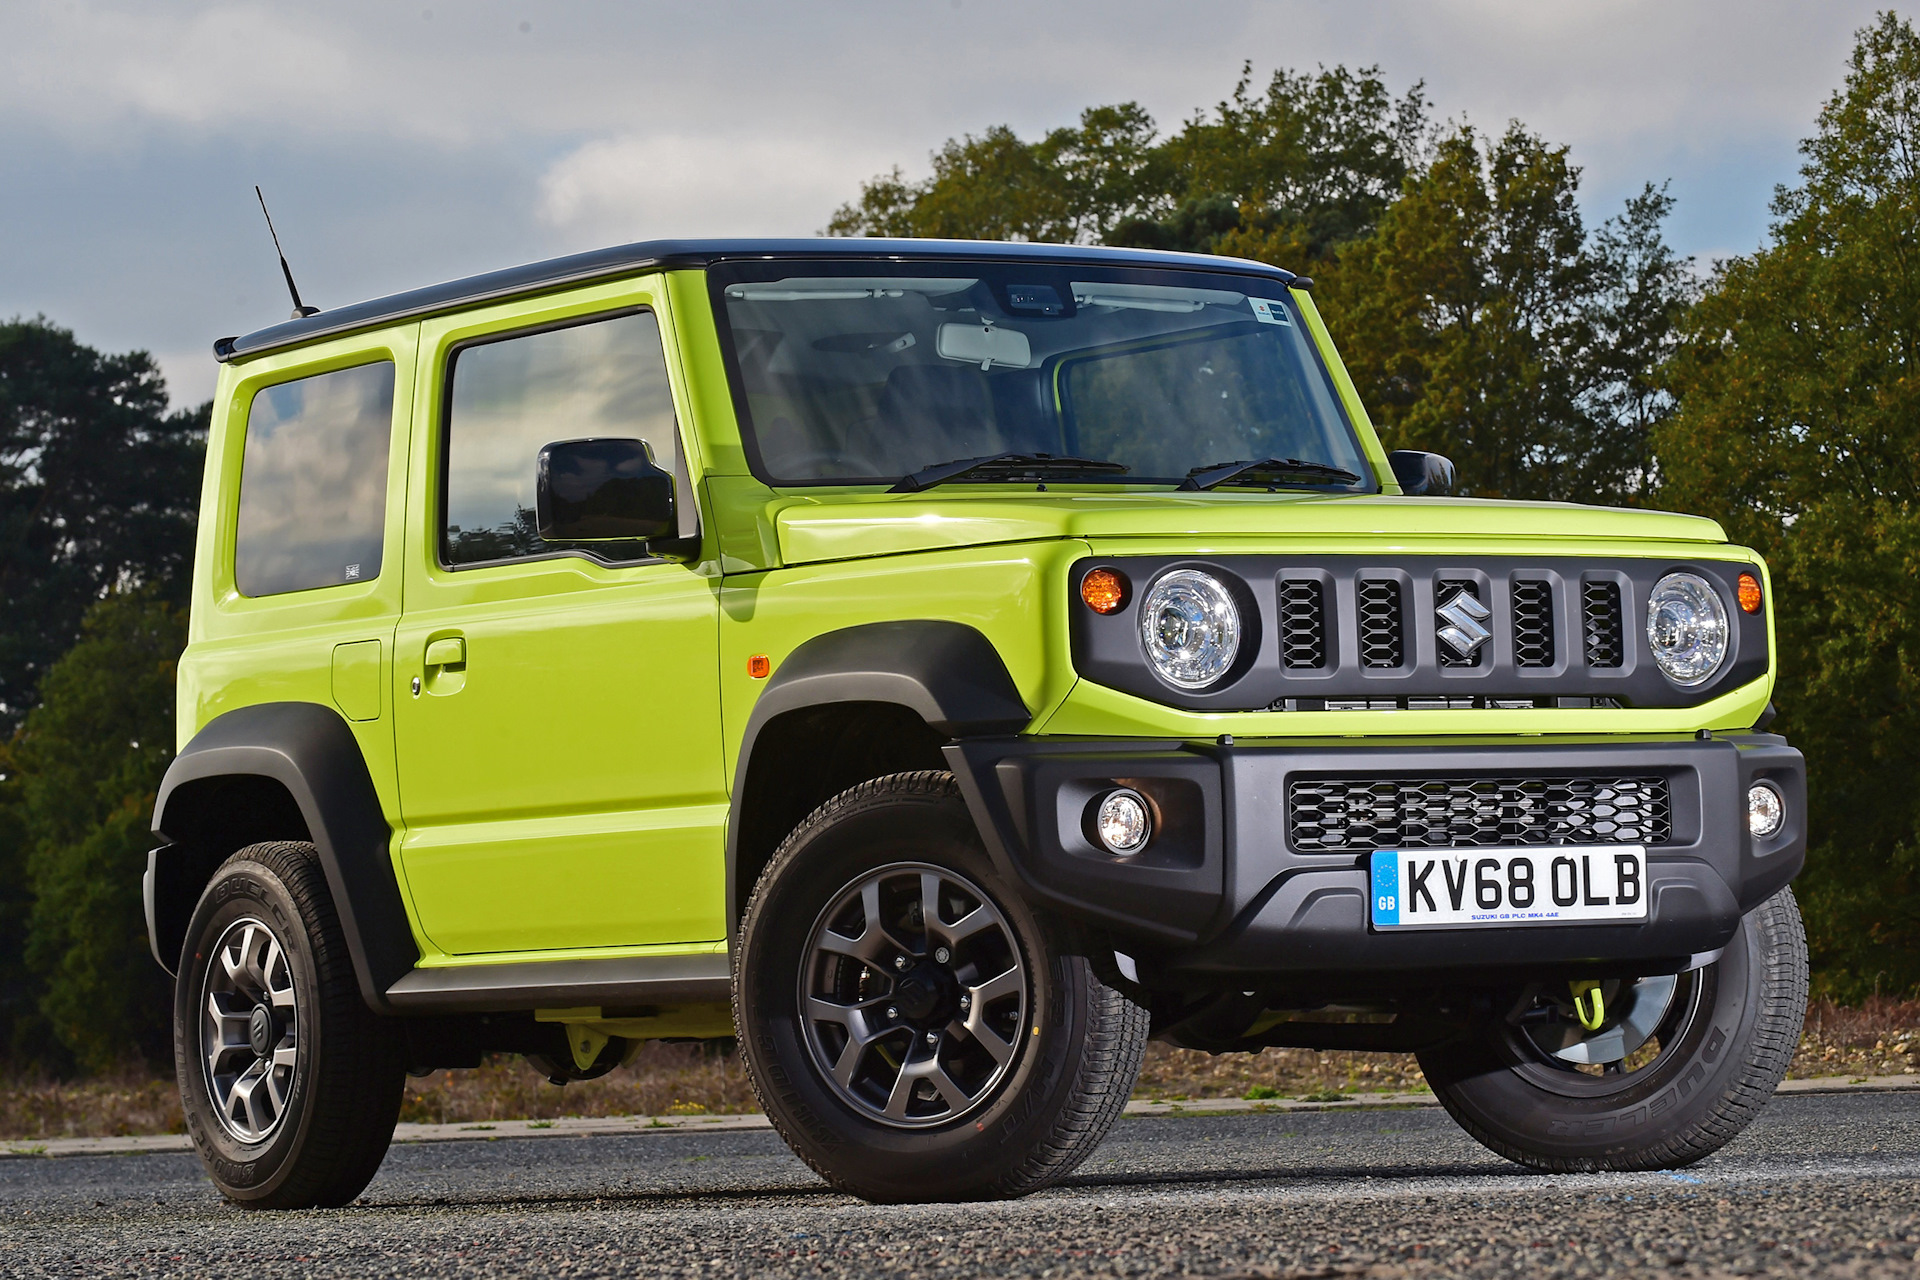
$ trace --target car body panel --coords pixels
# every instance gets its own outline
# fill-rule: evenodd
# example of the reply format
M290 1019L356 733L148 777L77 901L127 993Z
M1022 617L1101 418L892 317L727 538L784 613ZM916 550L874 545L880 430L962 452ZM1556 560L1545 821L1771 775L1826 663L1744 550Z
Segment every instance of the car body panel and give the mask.
M1688 707L1193 712L1097 684L1076 674L1070 634L1073 565L1088 558L1260 555L1634 558L1750 564L1770 591L1763 563L1709 520L1667 512L1401 495L1384 451L1310 295L1295 298L1381 490L1371 495L1223 490L1186 494L1146 485L951 483L917 494L890 494L882 484L773 488L752 474L703 262L752 245L623 249L480 279L281 325L222 346L196 557L190 645L180 664L178 738L182 748L220 714L265 703L312 703L338 712L361 751L391 837L390 861L422 969L559 960L621 963L724 952L730 927L728 840L743 743L769 679L802 645L877 622L960 624L986 638L1031 717L1021 737L1206 745L1222 738L1531 744L1744 730L1764 717L1774 673ZM438 562L438 478L448 351L472 339L638 308L658 314L689 486L699 508L701 547L691 556L612 566L571 553L450 571ZM382 571L373 580L257 600L233 584L234 531L248 403L259 387L378 358L397 368ZM1031 246L907 244L768 245L764 252L1031 256ZM1219 259L1147 255L1148 262L1259 273L1286 286L1287 272ZM457 636L467 644L465 671L427 670L426 647Z

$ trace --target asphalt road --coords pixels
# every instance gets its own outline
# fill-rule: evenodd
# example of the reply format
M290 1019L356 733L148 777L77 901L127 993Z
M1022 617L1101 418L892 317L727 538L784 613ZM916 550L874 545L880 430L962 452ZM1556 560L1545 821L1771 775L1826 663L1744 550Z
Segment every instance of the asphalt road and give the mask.
M1715 1157L1680 1173L1539 1177L1488 1155L1435 1110L1124 1119L1076 1178L1018 1203L875 1208L828 1192L767 1131L672 1131L618 1137L532 1138L396 1146L360 1205L334 1212L244 1213L219 1201L191 1155L155 1154L0 1161L0 1275L490 1275L915 1276L1084 1275L1361 1276L1834 1275L1855 1279L1920 1276L1920 1094L1779 1097L1744 1136Z

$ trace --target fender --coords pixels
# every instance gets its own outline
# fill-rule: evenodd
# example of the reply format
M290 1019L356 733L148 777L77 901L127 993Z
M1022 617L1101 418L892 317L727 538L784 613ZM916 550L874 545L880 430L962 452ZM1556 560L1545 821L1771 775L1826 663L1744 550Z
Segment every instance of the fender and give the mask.
M768 724L784 715L816 706L852 702L894 704L914 713L936 733L949 739L1017 733L1033 719L997 650L982 632L965 624L933 619L864 624L825 633L800 644L782 663L760 695L745 727L737 759L726 848L727 903L738 903L737 873L743 799L747 796L756 741Z
M153 830L171 843L151 854L144 888L155 957L171 971L198 896L220 861L243 845L269 839L309 839L316 846L364 999L377 1012L391 1012L385 991L419 959L390 857L391 829L355 738L343 718L331 708L305 702L279 702L241 708L216 717L197 733L168 768L156 798ZM285 812L286 800L262 779L278 784L297 812Z

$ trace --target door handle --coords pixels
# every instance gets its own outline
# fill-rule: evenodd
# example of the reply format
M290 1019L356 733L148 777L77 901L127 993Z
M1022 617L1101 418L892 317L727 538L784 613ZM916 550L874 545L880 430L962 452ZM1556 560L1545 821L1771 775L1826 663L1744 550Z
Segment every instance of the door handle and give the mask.
M424 665L427 669L464 667L466 660L464 639L459 636L436 640L428 645L425 654Z

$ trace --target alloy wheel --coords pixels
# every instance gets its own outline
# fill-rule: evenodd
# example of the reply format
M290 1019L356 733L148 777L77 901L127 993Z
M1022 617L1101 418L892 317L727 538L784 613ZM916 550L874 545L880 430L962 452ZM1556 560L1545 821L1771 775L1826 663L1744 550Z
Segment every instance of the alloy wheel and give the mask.
M202 1000L201 1047L206 1080L214 1111L230 1135L244 1143L260 1143L273 1134L284 1120L298 1062L300 1023L297 992L288 953L270 926L255 917L235 919L220 936L208 967Z
M868 873L842 888L816 920L807 944L798 993L805 1043L821 1076L843 1102L865 1117L896 1128L921 1128L952 1123L983 1105L1018 1062L1029 1006L1028 973L1017 939L1004 913L978 885L953 871L923 863L898 863Z

